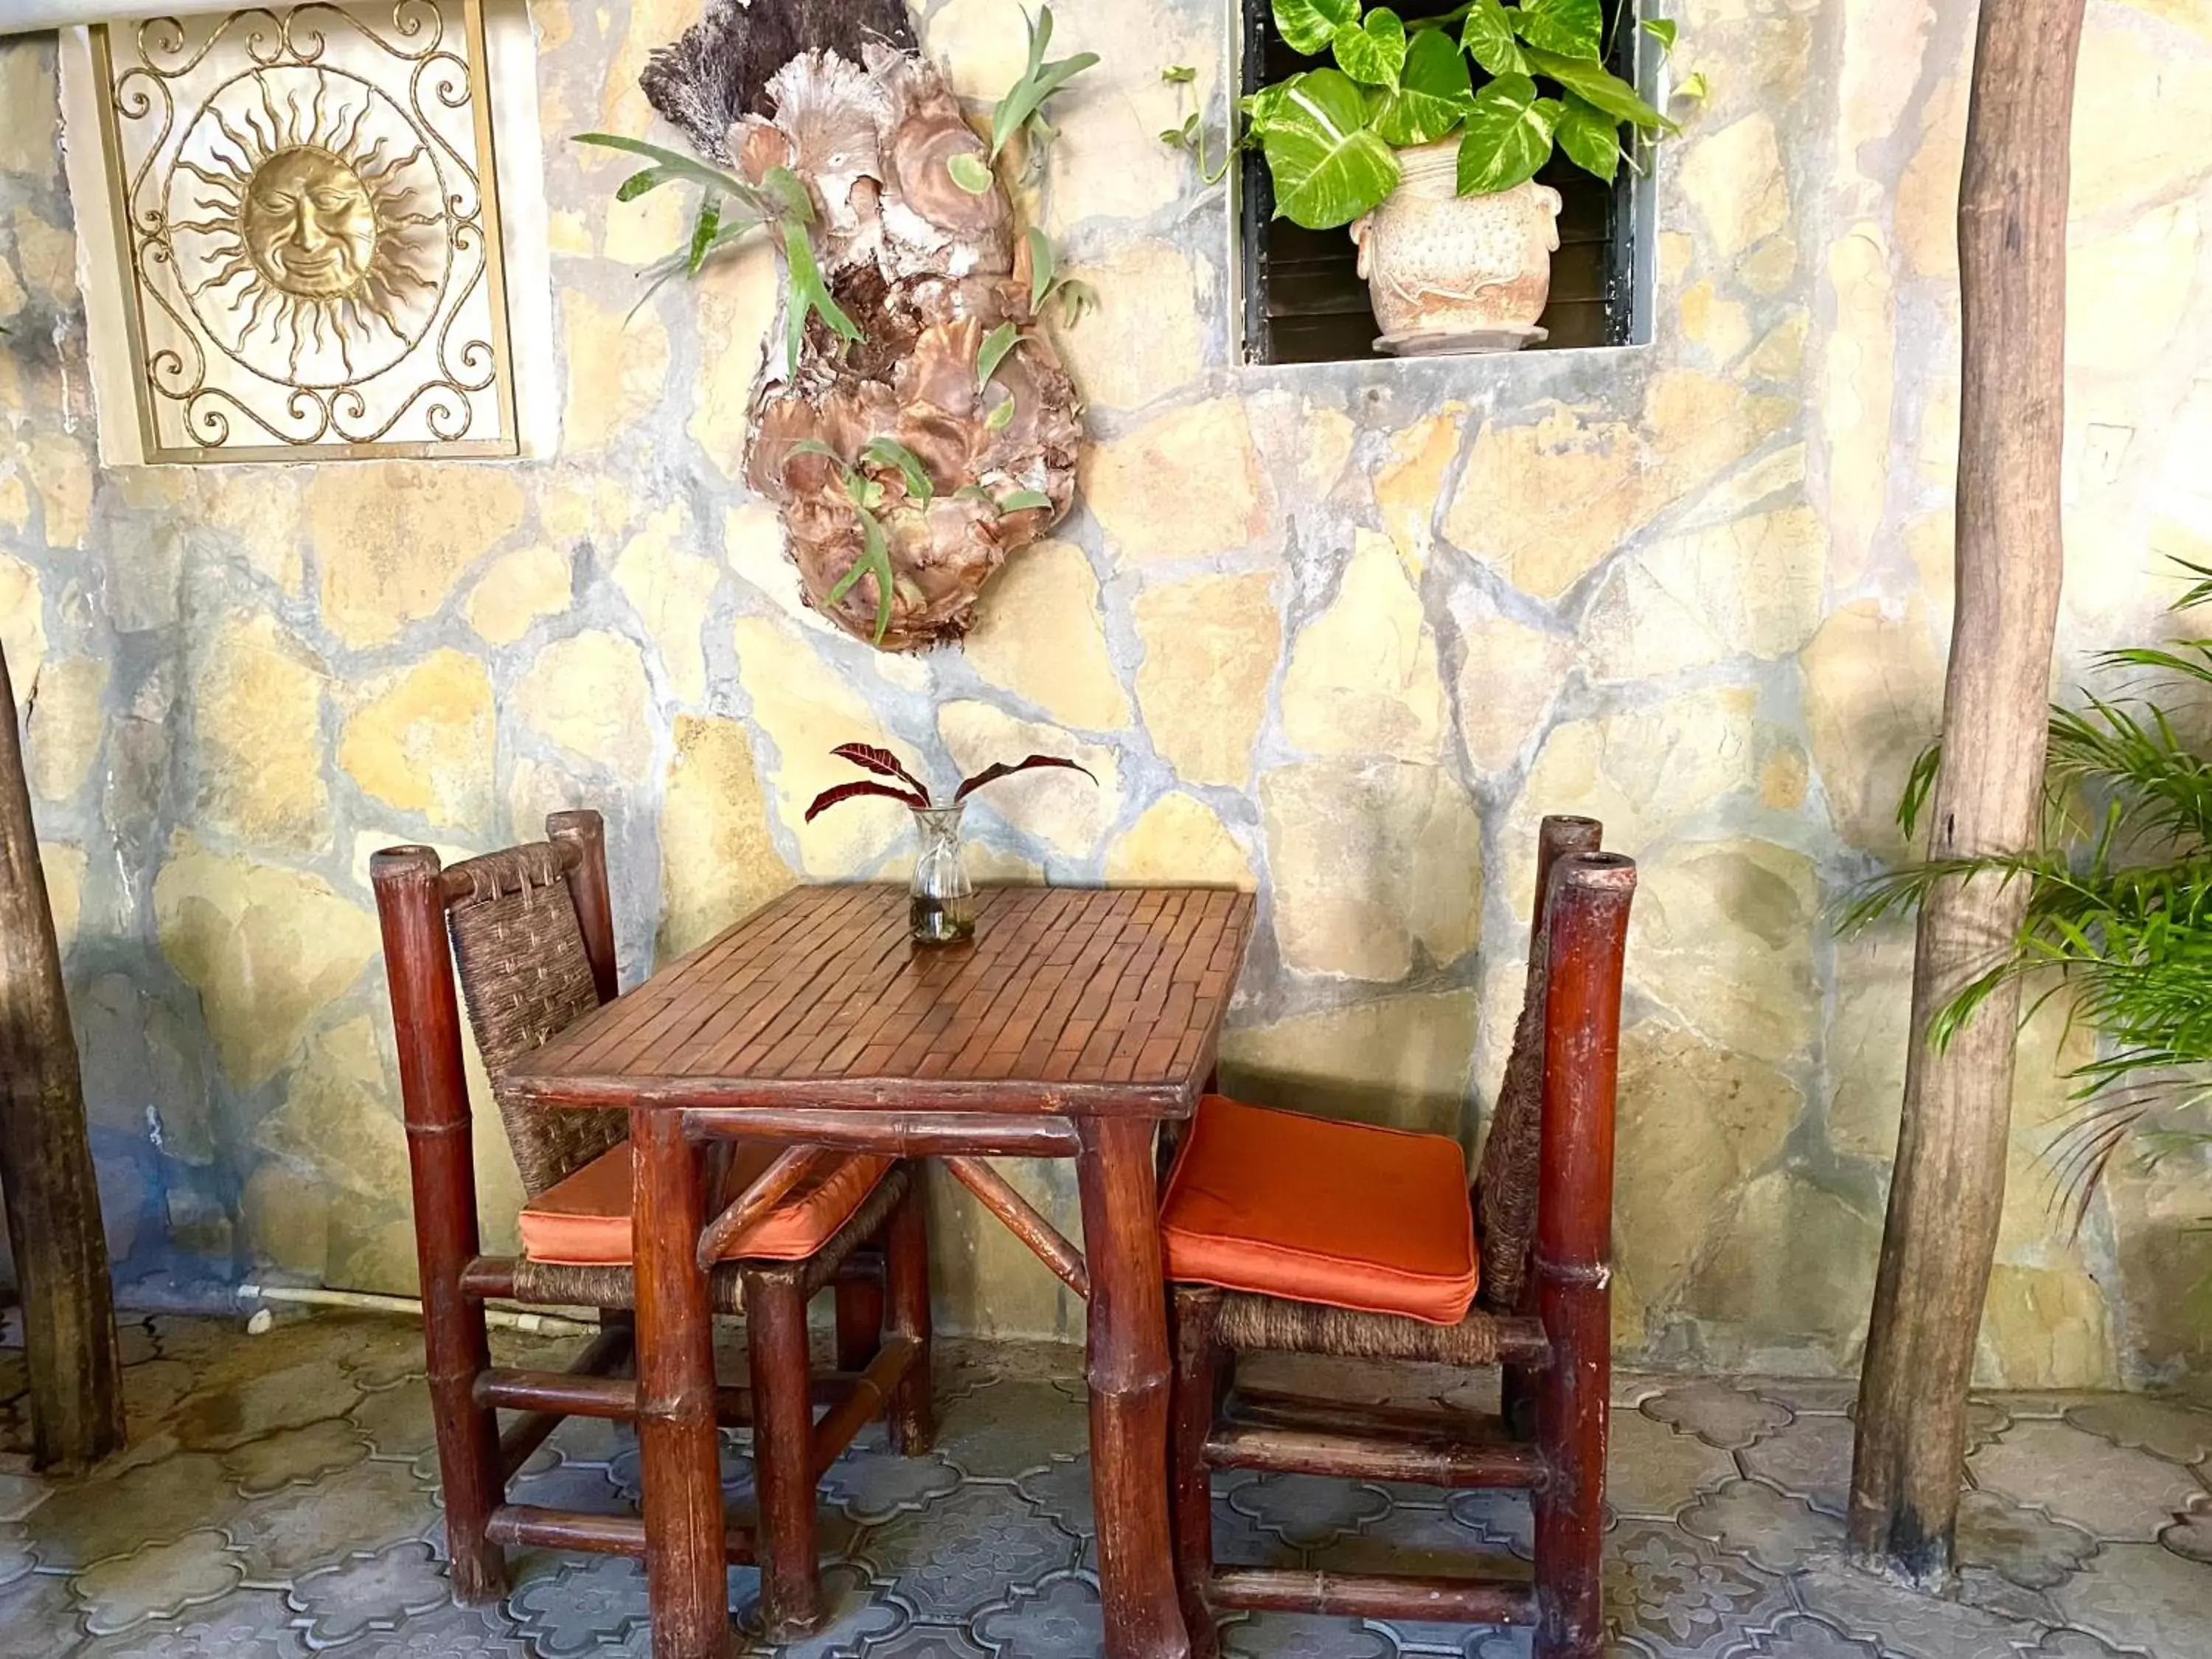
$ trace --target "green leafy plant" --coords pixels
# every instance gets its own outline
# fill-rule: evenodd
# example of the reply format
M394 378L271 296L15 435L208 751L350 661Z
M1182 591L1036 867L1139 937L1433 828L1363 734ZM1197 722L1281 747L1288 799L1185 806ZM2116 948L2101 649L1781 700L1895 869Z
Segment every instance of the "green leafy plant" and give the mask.
M1506 191L1532 178L1558 149L1584 171L1610 183L1631 150L1623 139L1674 131L1673 123L1603 64L1609 45L1602 0L1472 0L1439 15L1404 20L1387 6L1365 7L1363 0L1272 0L1277 32L1295 52L1331 61L1270 83L1242 101L1245 143L1261 149L1274 185L1277 215L1314 230L1345 226L1379 206L1401 181L1397 149L1459 137L1457 190L1463 196ZM1191 152L1209 183L1221 175L1206 167L1201 127L1195 115L1162 138ZM1640 26L1666 52L1675 40L1672 21L1654 19ZM1187 84L1188 74L1170 69L1168 79Z
M1026 132L1030 138L1027 167L1035 173L1056 132L1042 113L1044 102L1075 76L1101 62L1097 53L1082 52L1064 59L1048 61L1043 57L1051 40L1054 22L1050 6L1043 6L1034 17L1024 12L1029 38L1025 70L994 106L988 161L969 152L952 156L945 165L957 185L973 195L986 195L994 185L992 167L1017 133Z
M631 154L653 163L624 180L616 192L617 201L628 203L670 184L695 185L702 192L691 236L684 248L647 267L642 274L648 283L631 315L675 276L697 276L710 258L758 229L773 227L781 234L786 252L789 286L787 349L790 362L796 364L809 317L818 314L831 330L848 341L860 341L862 332L837 304L823 280L811 246L812 202L805 183L787 167L772 167L758 186L697 158L623 135L592 132L576 135L574 142Z
M817 440L805 440L791 447L789 456L815 455L828 460L837 473L862 533L862 552L828 592L826 602L831 607L840 603L864 576L874 580L877 599L876 642L879 644L889 631L897 579L890 558L889 536L884 523L886 494L884 484L862 469L866 466L898 476L906 493L906 506L925 509L934 497L934 484L922 463L908 448L889 436L878 436L863 447L860 465L848 465L831 447Z
M1033 226L1024 232L1031 262L1030 305L1033 313L1042 316L1048 305L1056 301L1061 306L1063 325L1073 327L1099 306L1097 290L1088 282L1063 276L1059 271L1056 253L1048 236L1041 229Z
M2098 1055L2071 1073L2078 1111L2051 1146L2057 1171L2078 1223L2112 1158L2140 1131L2153 1158L2212 1139L2202 1130L2151 1127L2154 1114L2183 1115L2212 1099L2212 760L2200 738L2212 690L2212 639L2181 639L2164 646L2112 650L2096 659L2099 672L2124 678L2125 691L2051 709L2045 830L2038 848L2021 854L1933 860L1889 872L1863 887L1843 914L1842 927L1851 932L1916 909L1939 883L1980 875L2029 884L2027 913L2020 930L1933 1018L1930 1042L1947 1043L1998 988L2020 977L2049 973L2051 983L2028 1006L2057 997L2102 1037ZM1940 747L1930 747L1913 768L1899 805L1899 823L1910 836L1924 814L1942 764ZM2176 610L2212 601L2212 568L2184 564L2192 580Z
M1055 134L1041 113L1044 101L1074 77L1101 61L1097 53L1085 52L1058 61L1047 61L1044 56L1052 38L1054 21L1050 6L1042 6L1034 18L1024 13L1029 35L1025 71L994 106L989 155L994 162L1017 132L1027 129L1039 149L1048 144Z

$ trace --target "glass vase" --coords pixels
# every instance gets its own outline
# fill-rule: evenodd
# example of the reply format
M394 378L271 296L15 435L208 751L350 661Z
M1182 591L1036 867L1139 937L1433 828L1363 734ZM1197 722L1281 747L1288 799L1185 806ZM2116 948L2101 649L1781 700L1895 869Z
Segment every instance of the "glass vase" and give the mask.
M975 930L975 890L965 866L963 845L960 833L963 805L913 811L919 840L918 854L910 890L910 933L915 942L927 945L954 944L971 939Z

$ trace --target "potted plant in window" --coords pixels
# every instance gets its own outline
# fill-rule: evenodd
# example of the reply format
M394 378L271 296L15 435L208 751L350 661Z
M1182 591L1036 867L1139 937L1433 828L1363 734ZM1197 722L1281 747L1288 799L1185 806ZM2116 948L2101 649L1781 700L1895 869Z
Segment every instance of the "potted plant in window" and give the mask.
M1357 0L1272 0L1276 29L1296 52L1330 60L1264 87L1243 102L1248 143L1261 149L1274 186L1277 214L1313 230L1349 226L1383 336L1377 346L1401 353L1516 349L1544 337L1535 325L1547 301L1559 195L1534 178L1556 149L1591 175L1610 183L1638 140L1674 130L1665 116L1603 64L1610 40L1603 0L1473 0L1438 16L1412 18ZM1674 24L1658 19L1639 26L1665 50L1674 44ZM1196 124L1164 137L1195 148Z

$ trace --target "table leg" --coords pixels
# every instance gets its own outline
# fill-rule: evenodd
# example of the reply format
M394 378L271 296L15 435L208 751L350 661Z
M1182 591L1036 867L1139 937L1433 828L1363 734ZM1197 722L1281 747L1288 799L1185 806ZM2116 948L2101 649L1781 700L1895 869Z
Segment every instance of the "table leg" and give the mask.
M1087 1356L1094 1494L1108 1659L1188 1659L1192 1646L1180 1611L1171 1560L1168 1481L1170 1363L1150 1120L1101 1117L1082 1120L1079 1178L1091 1286Z
M639 1396L637 1420L654 1659L730 1659L732 1648L717 1430L711 1308L707 1282L695 1259L704 1222L705 1170L701 1149L686 1137L678 1112L642 1108L631 1113Z

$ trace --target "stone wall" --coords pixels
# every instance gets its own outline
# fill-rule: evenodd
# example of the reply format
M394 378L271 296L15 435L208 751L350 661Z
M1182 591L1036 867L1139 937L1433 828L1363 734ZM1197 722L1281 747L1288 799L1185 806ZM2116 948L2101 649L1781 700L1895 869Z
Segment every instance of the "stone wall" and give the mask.
M866 805L801 824L837 740L892 743L937 778L1032 748L1077 754L1101 783L1047 775L995 790L974 816L992 876L1068 882L1198 878L1255 883L1261 923L1228 1046L1233 1080L1258 1097L1474 1135L1498 1071L1520 968L1534 820L1546 810L1595 812L1646 870L1634 941L1620 1164L1620 1346L1641 1359L1831 1370L1852 1364L1871 1285L1903 1058L1908 937L1833 941L1822 908L1900 848L1889 813L1907 763L1936 726L1946 630L1958 335L1951 230L1972 8L1964 0L1688 0L1680 59L1712 87L1661 163L1658 342L1643 349L1265 371L1231 362L1227 211L1154 137L1177 119L1166 63L1220 78L1221 0L1063 6L1060 41L1106 60L1057 111L1063 134L1031 205L1105 303L1065 344L1093 406L1084 510L1002 576L965 653L882 659L807 617L770 513L738 483L743 416L773 276L758 255L662 294L626 325L641 265L682 233L672 191L611 208L619 167L559 144L547 155L567 435L557 464L103 471L96 463L47 38L0 45L0 629L15 668L87 1069L111 1240L136 1295L208 1294L248 1273L404 1291L412 1275L402 1141L365 867L376 846L420 838L462 854L531 834L550 808L591 803L610 816L627 976L793 881L896 873L908 830ZM2164 556L2212 551L2212 262L2202 239L2212 162L2212 13L2201 0L2092 0L2078 118L2064 662L2154 628ZM1983 1345L1990 1381L2075 1386L2168 1374L2206 1356L2184 1297L2212 1254L2186 1231L2212 1204L2201 1166L2115 1179L2076 1239L2051 1215L2040 1150L2063 1103L2055 1026L2027 1039L2011 1203ZM545 131L646 130L638 65L689 20L692 0L537 1ZM970 1329L1071 1335L1078 1310L1012 1242L948 1194L939 1211L945 1316ZM1018 64L1013 0L936 0L927 32L969 93L994 96ZM489 1124L480 1144L496 1233L515 1201L512 1168ZM1073 1224L1064 1170L1024 1179Z

